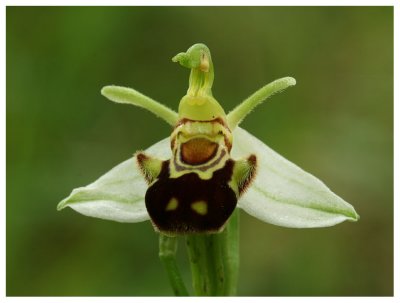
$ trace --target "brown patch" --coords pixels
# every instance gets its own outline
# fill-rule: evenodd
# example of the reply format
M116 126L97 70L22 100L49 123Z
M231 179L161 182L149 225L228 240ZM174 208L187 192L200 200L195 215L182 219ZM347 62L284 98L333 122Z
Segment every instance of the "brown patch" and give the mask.
M136 161L139 167L141 172L145 179L148 184L152 183L151 182L151 178L146 172L144 168L144 162L149 159L144 153L140 152L135 152L137 153L133 156L136 157Z
M249 163L250 169L245 178L241 184L239 184L239 196L240 196L244 193L255 178L257 169L257 159L255 155L253 154L248 157L247 162Z
M170 146L171 150L173 150L175 146L176 140L176 136L175 136L171 139Z
M202 164L207 162L215 156L218 149L218 144L204 138L195 138L181 144L181 160L185 163L192 165L197 165Z
M225 146L227 147L229 154L232 148L232 143L228 140L227 136L224 135L224 140Z

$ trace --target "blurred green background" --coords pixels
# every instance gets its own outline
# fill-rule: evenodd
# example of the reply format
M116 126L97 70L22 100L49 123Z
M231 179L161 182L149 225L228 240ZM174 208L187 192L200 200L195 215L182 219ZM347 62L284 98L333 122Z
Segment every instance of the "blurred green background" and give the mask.
M56 204L76 187L88 184L139 149L143 149L170 134L170 127L146 111L126 105L113 104L100 95L101 86L112 84L130 86L175 109L186 91L189 71L171 62L171 57L197 42L205 42L211 50L216 71L213 93L227 111L264 84L285 75L297 78L297 86L275 96L248 117L242 126L299 166L314 174L355 207L362 219L357 223L344 223L331 228L300 230L283 228L263 223L243 213L241 217L241 268L238 294L248 296L393 296L393 7L184 7L7 7L7 208L6 279L8 296L123 296L172 295L165 272L157 257L158 239L150 223L124 224L85 217L69 209L57 213ZM185 248L182 244L179 251L182 271L189 284L189 274Z

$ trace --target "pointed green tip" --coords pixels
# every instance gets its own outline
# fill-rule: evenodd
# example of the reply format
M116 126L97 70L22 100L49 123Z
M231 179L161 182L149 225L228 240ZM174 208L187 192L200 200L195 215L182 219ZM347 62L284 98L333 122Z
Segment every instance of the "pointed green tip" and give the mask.
M104 86L101 90L101 95L102 95L111 101L118 103L126 103L135 105L139 106L141 106L137 104L137 98L134 97L139 94L131 89L124 87L112 85L107 85L109 86ZM132 98L132 94L134 95Z
M188 54L180 52L182 53L179 53L172 58L172 61L176 63L177 62L178 62L183 65L187 62L188 58L187 59L187 55Z
M101 90L101 93L104 97L105 93L106 95L107 89L108 86L104 86Z
M204 57L210 65L211 63L211 56L210 52L208 48L205 44L199 43L192 45L186 52L181 52L174 56L172 59L173 62L178 62L183 66L190 69L202 67L201 65L204 63Z
M286 77L279 79L273 82L278 88L279 90L283 90L291 86L295 86L296 84L297 83L295 78L291 77Z
M57 211L60 211L66 207L65 199L63 200L62 201L58 203L57 207Z
M285 77L287 78L283 78L287 81L287 86L292 86L296 85L296 79L292 77Z
M355 222L356 222L360 219L360 215L356 212L354 208L352 206L352 212L347 215L348 219L348 221Z
M101 93L104 97L108 98L112 95L113 89L114 88L116 87L112 85L108 85L110 86L105 86L101 89Z
M182 53L179 53L175 56L172 59L173 62L178 63L182 66L189 69L194 68L195 68L198 63L195 59L194 61L187 53L180 52Z

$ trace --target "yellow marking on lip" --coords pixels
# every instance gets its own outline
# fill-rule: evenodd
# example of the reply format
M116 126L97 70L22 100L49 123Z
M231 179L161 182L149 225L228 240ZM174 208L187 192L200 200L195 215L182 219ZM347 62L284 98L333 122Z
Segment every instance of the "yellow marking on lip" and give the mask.
M205 201L200 200L200 201L193 202L191 205L192 210L193 210L197 213L201 215L206 215L208 211L208 209L207 202Z
M175 210L178 206L178 200L174 197L170 199L165 209L167 211L171 211Z

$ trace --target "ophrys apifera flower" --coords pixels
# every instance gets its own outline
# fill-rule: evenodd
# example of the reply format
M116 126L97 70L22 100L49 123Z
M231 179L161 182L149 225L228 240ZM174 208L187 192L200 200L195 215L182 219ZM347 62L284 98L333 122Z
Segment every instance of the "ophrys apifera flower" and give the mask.
M331 191L319 180L287 160L238 125L251 110L270 96L296 84L295 78L287 77L279 79L261 88L227 114L212 94L214 69L209 49L203 44L194 44L187 52L176 55L172 60L190 69L189 89L180 101L178 113L132 89L118 86L106 86L101 91L103 95L114 102L132 104L147 109L166 121L173 129L170 137L160 141L144 151L135 152L134 157L120 164L88 186L76 189L57 206L59 210L68 206L85 215L122 222L138 222L150 219L156 230L163 235L172 236L184 234L214 234L222 231L236 207L265 222L286 227L304 228L332 226L346 220L356 221L358 216L353 207Z

